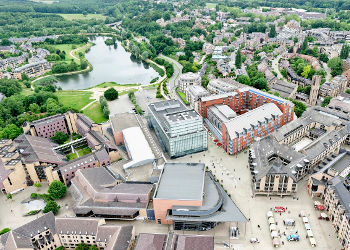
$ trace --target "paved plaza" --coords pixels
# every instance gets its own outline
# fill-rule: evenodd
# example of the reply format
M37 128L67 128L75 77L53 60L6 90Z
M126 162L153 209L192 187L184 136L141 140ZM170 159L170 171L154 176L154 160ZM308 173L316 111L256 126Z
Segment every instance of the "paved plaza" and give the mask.
M229 249L223 245L225 243L231 246L230 249L240 250L247 249L273 249L266 213L272 208L276 206L282 206L287 207L287 212L282 214L274 213L274 217L278 224L277 227L280 232L288 234L298 232L301 240L298 242L287 242L285 235L279 240L285 244L279 249L310 249L339 250L340 246L330 222L318 220L320 212L315 210L313 206L313 201L306 191L306 178L299 183L296 197L275 197L257 196L252 199L251 176L248 167L248 151L243 152L236 156L229 156L213 142L213 138L209 137L209 147L208 151L187 156L172 160L168 159L169 162L204 162L213 173L218 178L239 208L250 221L245 225L240 225L241 237L237 240L229 240L229 232L230 224L221 224L212 230L203 232L193 231L194 232L182 231L176 233L214 235L215 239L215 249ZM39 190L34 187L30 187L23 191L14 195L12 200L7 200L4 195L0 195L0 214L6 216L1 216L0 221L0 229L6 227L15 228L32 220L41 215L22 217L27 212L25 206L21 202L29 197L32 192L44 193L47 189L47 185L43 185ZM137 233L165 233L172 229L171 226L157 224L153 221L136 220L134 221L108 221L108 223L115 224L133 224ZM306 236L306 231L302 223L302 219L298 215L301 210L306 211L317 243L317 248L312 248ZM63 200L57 200L61 208L58 216L74 216L72 209L73 200L69 193ZM283 219L290 218L296 220L296 226L292 228L286 229L283 225ZM149 175L150 168L140 168L133 169L133 175ZM257 244L252 244L248 241L253 237L257 237L261 242Z

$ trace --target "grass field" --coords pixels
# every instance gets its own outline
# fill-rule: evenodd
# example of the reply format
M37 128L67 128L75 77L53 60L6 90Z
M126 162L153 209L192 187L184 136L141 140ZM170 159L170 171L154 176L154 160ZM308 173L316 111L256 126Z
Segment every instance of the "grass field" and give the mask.
M215 9L217 4L215 3L206 3L206 7L210 8L211 9Z
M113 82L106 82L99 84L90 88L90 89L93 88L100 88L117 87L131 87L140 86L140 84L120 84Z
M78 150L77 151L79 155L79 157L81 157L85 155L90 154L92 152L90 148L89 147L85 147L85 148Z
M186 99L186 94L178 90L176 90L176 91L182 100L187 106L189 103Z
M105 20L106 18L107 17L101 14L90 14L86 15L80 14L58 14L61 16L65 19L68 20L81 20L96 19L100 19Z
M68 160L69 161L73 160L79 157L77 155L74 151L74 153L67 154L66 156Z
M94 100L90 99L92 92L84 91L69 91L65 90L67 91L57 91L56 94L60 103L61 103L66 107L71 107L76 109L79 110Z
M107 121L108 119L104 117L103 113L100 106L99 102L96 102L94 103L85 109L84 109L83 113L95 122L97 123L101 123Z
M74 59L75 58L71 57L70 52L73 50L73 44L59 44L57 45L53 45L53 47L62 51L65 51L66 55L66 57L65 61L70 62L73 58L75 61L75 62L79 63L79 61ZM82 46L85 44L76 44L78 45L74 45L77 48Z

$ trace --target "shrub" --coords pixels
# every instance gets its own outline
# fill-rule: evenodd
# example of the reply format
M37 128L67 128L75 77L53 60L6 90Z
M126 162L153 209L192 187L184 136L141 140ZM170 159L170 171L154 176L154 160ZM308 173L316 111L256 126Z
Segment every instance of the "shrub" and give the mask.
M10 231L12 229L8 228L5 228L0 231L0 235L2 235Z
M68 139L69 137L70 136L60 131L57 131L54 137L49 138L59 144L64 144Z
M39 197L40 196L36 193L32 193L31 196L32 199L35 199Z
M112 101L110 100L114 100L118 98L118 91L113 88L111 88L107 89L104 93L104 96L107 100Z
M12 194L8 193L10 194L7 194L7 199L12 199L13 198Z
M60 208L60 206L54 201L48 201L43 211L43 213L47 213L51 211L52 211L55 216L58 212Z
M42 187L42 184L40 183L34 183L34 186L38 188Z
M54 180L50 185L48 189L48 192L50 196L54 199L59 199L65 196L67 191L67 189L65 185L61 182L57 180Z

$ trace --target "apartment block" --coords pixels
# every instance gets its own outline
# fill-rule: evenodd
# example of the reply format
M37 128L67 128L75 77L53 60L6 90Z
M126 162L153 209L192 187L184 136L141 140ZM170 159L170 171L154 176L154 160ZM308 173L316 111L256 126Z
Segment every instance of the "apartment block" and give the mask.
M18 80L21 80L22 78L22 73L24 73L29 77L31 78L36 77L42 75L51 70L51 66L49 62L44 59L33 63L27 64L15 69L13 72L13 77Z
M233 92L214 95L200 98L199 103L199 114L203 117L206 124L216 137L221 141L226 152L230 154L234 154L243 150L256 141L257 138L261 138L270 134L294 119L294 105L289 101L252 88L238 88ZM213 105L217 107L212 108Z
M183 92L185 92L187 88L188 87L192 85L201 85L201 79L200 75L196 73L188 72L189 73L185 73L181 75L180 76L178 82L179 90Z

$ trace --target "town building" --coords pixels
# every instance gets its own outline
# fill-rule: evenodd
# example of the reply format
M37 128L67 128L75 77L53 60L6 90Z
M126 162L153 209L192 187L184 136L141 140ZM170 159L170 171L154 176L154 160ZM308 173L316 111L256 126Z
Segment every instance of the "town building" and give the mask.
M211 93L216 94L220 94L232 92L238 88L235 85L225 81L221 79L213 79L209 81L207 88Z
M75 176L75 172L79 169L101 167L106 166L120 158L119 154L115 145L108 140L102 133L101 125L93 123L90 119L83 115L70 112L61 115L57 115L32 122L26 123L23 128L24 133L13 140L1 140L0 145L0 190L4 193L15 193L22 190L26 187L35 183L46 182L50 183L54 180L58 180L69 186L71 179ZM62 145L58 145L49 139L52 132L58 132L56 131L66 132L71 135L75 133L82 137ZM66 155L72 151L72 148L89 148L91 152L68 162Z
M22 75L23 73L27 75L27 76L31 78L35 77L40 76L51 70L51 66L49 62L44 59L33 63L26 64L20 67L15 69L13 72L13 77L18 80L20 80L22 79Z
M191 107L195 109L196 112L198 112L198 102L199 98L210 95L210 93L205 88L200 85L192 85L188 87L186 91L186 99L189 103Z
M99 249L127 250L131 249L132 242L135 236L134 227L132 226L126 226L106 225L105 219L85 218L63 218L55 217L52 212L50 212L38 218L1 236L0 241L0 248L7 249L56 249L60 247L64 247L64 249L75 249L80 243L84 243L90 246L95 246Z
M285 81L276 79L277 80L268 84L269 87L271 91L279 93L283 98L292 98L294 99L296 95L298 87L298 85Z
M196 73L189 72L181 75L180 76L178 82L179 90L183 92L185 92L188 87L192 85L201 85L201 77Z
M207 150L208 144L208 139L207 132L203 125L203 118L193 109L188 110L179 100L168 100L150 104L148 107L148 122L150 127L153 128L157 136L164 151L168 153L171 158L179 157L185 155Z
M294 195L297 190L297 185L296 172L300 165L304 167L308 165L308 161L303 154L293 150L289 146L281 144L274 140L272 135L258 141L252 145L249 154L249 163L252 176L253 195L263 194L264 195L278 195L282 196L287 195Z
M184 250L188 249L195 250L214 250L214 237L205 235L197 235L175 234L171 233L165 234L140 233L137 238L137 241L134 250L161 250L165 249L172 250Z
M330 102L327 107L333 109L341 111L345 114L350 114L350 94L344 93L343 93L338 96L333 98L332 98Z
M81 169L77 171L75 176L72 180L72 184L70 190L75 201L73 209L76 215L85 217L90 216L107 218L112 219L134 219L139 216L147 217L146 209L150 199L153 184L142 182L125 182L120 178L116 178L112 172L106 168L102 167L100 168L95 168Z
M211 229L220 223L229 222L239 224L248 222L246 218L219 184L211 173L206 171L204 163L165 163L164 167L161 174L160 179L154 194L153 201L154 214L156 222L160 224L173 224L174 230L198 230L202 231Z
M331 97L335 97L345 92L348 82L346 77L342 75L337 75L339 76L335 76L330 82L326 82L321 86L319 91L319 95L323 97L329 96Z
M230 154L234 154L243 150L253 143L257 138L266 136L294 119L294 105L289 101L250 87L244 87L229 93L214 95L200 98L199 103L199 111L209 129L221 143L226 152ZM225 105L239 116L234 116L227 109L219 108L215 116L209 115L209 107L215 105ZM215 112L214 108L211 112Z

